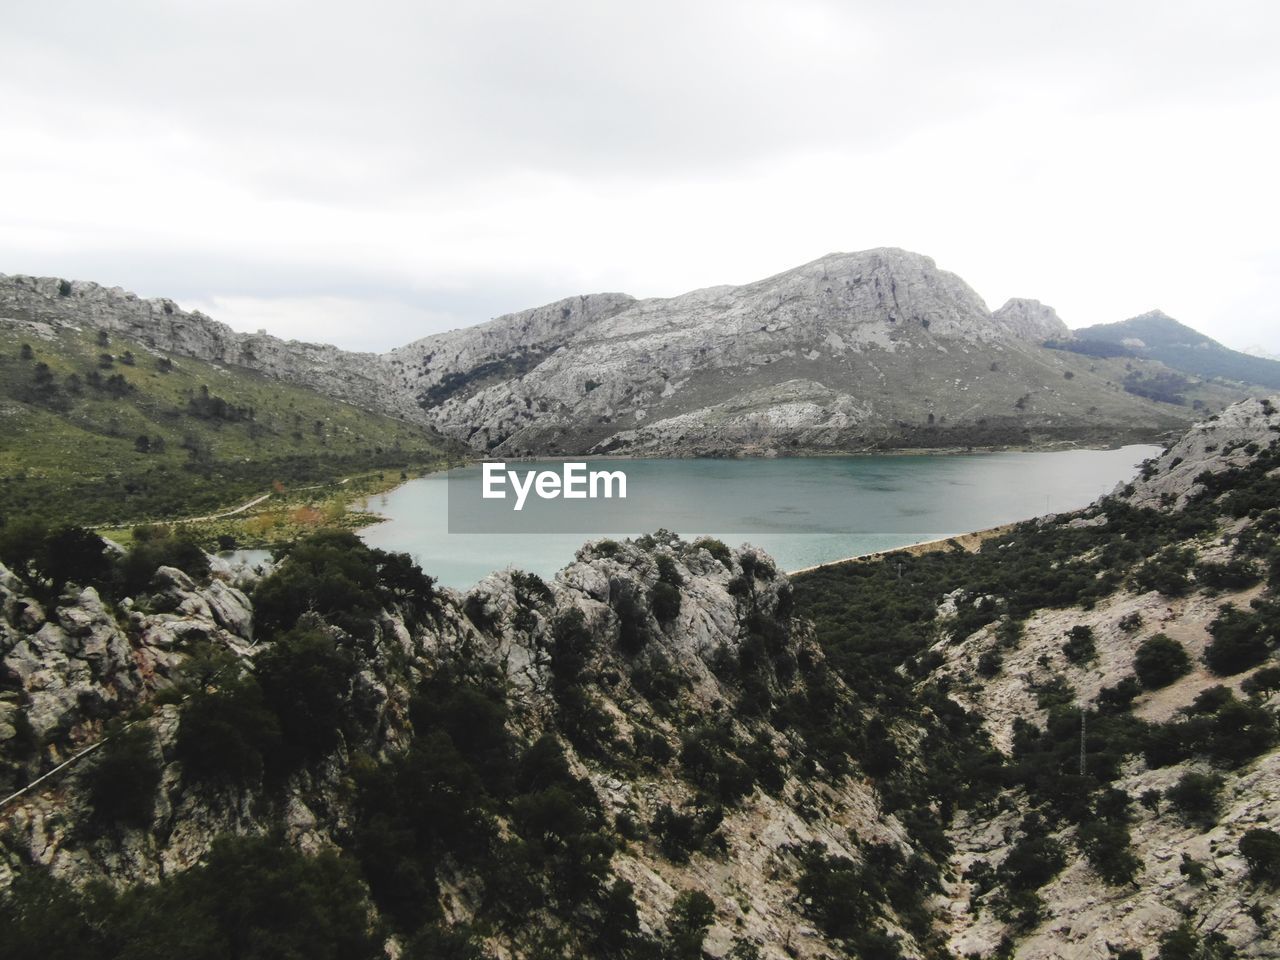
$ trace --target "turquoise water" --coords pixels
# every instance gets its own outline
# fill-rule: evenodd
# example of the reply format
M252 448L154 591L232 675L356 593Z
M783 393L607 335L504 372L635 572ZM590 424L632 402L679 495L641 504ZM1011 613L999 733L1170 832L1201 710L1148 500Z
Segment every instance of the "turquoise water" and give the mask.
M368 508L388 518L361 533L370 546L411 553L427 573L446 586L468 587L491 571L513 566L549 577L572 560L576 550L589 538L634 536L664 527L688 537L711 534L733 545L747 542L764 548L785 571L1081 507L1134 477L1141 461L1160 451L1153 446L1129 446L1117 449L951 455L911 455L729 460L652 460L590 461L590 469L624 469L628 478L628 501L529 501L526 514L511 515L549 532L450 533L450 492L454 495L453 529L463 526L463 500L478 502L479 468L419 478L369 502ZM559 460L542 464L512 463L512 469L559 468Z

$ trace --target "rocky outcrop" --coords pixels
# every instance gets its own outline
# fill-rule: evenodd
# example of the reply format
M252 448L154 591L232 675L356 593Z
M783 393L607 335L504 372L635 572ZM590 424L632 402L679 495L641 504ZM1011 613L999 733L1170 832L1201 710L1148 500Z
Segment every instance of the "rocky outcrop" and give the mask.
M1067 339L1072 336L1071 331L1053 308L1034 299L1012 298L1001 307L992 313L992 318L1005 327L1015 336L1036 342L1052 339Z
M1170 506L1176 509L1184 507L1189 499L1204 492L1203 474L1216 475L1248 465L1259 450L1269 447L1280 433L1280 396L1267 399L1252 399L1230 406L1221 413L1196 424L1159 457L1145 464L1139 478L1129 485L1122 485L1117 491L1129 502L1138 507Z
M93 587L68 591L46 610L11 573L0 566L0 666L13 679L32 733L48 746L53 760L98 735L103 723L169 685L193 640L211 642L246 656L252 644L251 609L244 592L218 579L200 587L178 569L160 568L152 595L116 605L104 603Z
M18 578L0 567L5 613L5 667L16 680L23 713L51 745L44 769L94 740L114 717L140 716L153 732L162 773L151 823L106 831L88 828L93 816L75 767L0 810L6 829L0 865L1 887L28 861L78 885L94 878L118 885L156 880L199 864L219 835L283 831L293 845L310 852L348 844L352 811L350 756L387 757L406 750L415 735L409 716L415 681L448 662L497 670L511 690L512 724L536 735L557 711L556 623L579 613L588 645L581 670L587 695L613 726L617 750L646 739L677 755L688 724L716 722L782 760L796 751L795 737L738 717L727 707L738 695L725 674L752 630L768 629L775 651L813 663L822 655L791 621L791 586L763 553L708 541L691 544L662 532L639 541L587 543L550 584L512 569L493 574L466 593L441 591L437 610L423 621L391 608L379 615L373 642L340 637L357 660L346 697L352 717L339 750L275 790L211 790L188 783L175 753L183 707L160 696L192 652L207 644L241 659L255 657L251 607L239 588L216 577L203 585L174 568L160 568L146 597L105 605L93 590L70 590L55 604L54 624L46 624ZM627 844L610 856L610 873L631 885L642 930L661 936L677 893L696 889L709 895L716 912L704 946L715 956L752 945L766 958L829 956L832 941L813 926L794 894L801 850L813 843L833 856L858 859L860 842L908 843L902 824L882 811L872 786L861 777L829 774L812 765L767 791L758 787L719 814L716 846L677 858L657 854L655 840ZM696 785L664 768L628 772L568 750L571 761L595 792L607 822L655 823L663 810L701 810L708 801ZM659 672L671 689L660 696L642 691L636 665ZM659 615L650 597L664 585L675 602ZM457 920L470 917L463 897L450 908ZM910 943L912 937L889 917L887 929ZM506 955L501 933L488 946Z

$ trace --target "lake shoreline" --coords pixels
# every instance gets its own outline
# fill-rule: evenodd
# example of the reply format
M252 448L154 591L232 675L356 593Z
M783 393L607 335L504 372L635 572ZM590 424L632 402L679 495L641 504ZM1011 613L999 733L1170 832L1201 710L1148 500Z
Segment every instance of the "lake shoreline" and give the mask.
M1024 520L1004 524L952 536L928 540L891 549L860 554L808 566L784 572L789 578L829 567L858 562L874 562L898 553L905 553L914 557L950 549L961 549L969 553L977 552L984 542L1010 531Z

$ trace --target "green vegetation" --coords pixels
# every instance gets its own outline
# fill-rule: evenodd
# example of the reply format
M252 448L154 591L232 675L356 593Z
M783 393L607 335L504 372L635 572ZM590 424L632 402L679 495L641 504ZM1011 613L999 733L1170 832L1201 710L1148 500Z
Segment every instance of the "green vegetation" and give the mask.
M1174 369L1207 378L1216 377L1280 388L1280 363L1231 350L1201 333L1162 314L1156 312L1115 323L1093 325L1075 330L1075 337L1086 344L1098 344L1115 351L1120 355L1139 355L1153 358ZM1140 340L1144 346L1134 351L1125 349L1125 340ZM1094 356L1112 355L1104 352L1094 352Z
M1181 644L1161 632L1144 641L1137 649L1134 660L1134 671L1139 681L1148 689L1157 689L1167 686L1191 670L1191 659Z
M144 827L151 822L154 806L155 793L161 777L159 755L153 732L144 724L117 733L102 747L84 776L88 801L95 817L108 824Z
M1266 828L1252 828L1243 835L1239 844L1239 851L1248 864L1252 878L1259 882L1273 883L1280 881L1280 833Z
M1218 618L1209 626L1213 638L1205 649L1205 662L1216 675L1225 676L1237 674L1264 661L1269 656L1277 638L1277 629L1280 625L1280 603L1257 604L1252 613L1246 613L1229 606L1223 607Z
M442 463L448 445L427 431L243 369L157 354L139 343L108 338L110 352L105 352L94 332L59 328L53 339L34 339L12 327L0 327L0 406L6 411L4 438L0 445L0 518L10 523L23 516L86 524L123 524L226 510L272 489L273 483L288 486L323 483L372 469L403 469Z
M91 531L75 526L47 527L35 520L25 520L0 529L0 560L24 578L32 587L37 598L49 602L57 599L69 584L94 588L107 599L137 596L151 589L157 571L162 566L176 567L199 581L207 577L210 565L207 556L191 541L167 528L149 528L141 531L132 546L122 554L115 553L101 537Z
M21 960L165 960L178 956L217 960L265 960L282 957L305 957L317 960L377 960L383 956L381 940L368 915L368 898L352 865L332 852L304 857L275 837L243 837L218 840L204 863L154 884L139 884L119 894L102 885L79 891L33 867L19 875L8 896L0 901L0 938L6 957Z
M1196 772L1187 772L1171 787L1166 791L1165 797L1175 809L1188 821L1203 826L1210 826L1216 822L1219 805L1219 793L1223 784L1222 778L1215 774L1204 774Z

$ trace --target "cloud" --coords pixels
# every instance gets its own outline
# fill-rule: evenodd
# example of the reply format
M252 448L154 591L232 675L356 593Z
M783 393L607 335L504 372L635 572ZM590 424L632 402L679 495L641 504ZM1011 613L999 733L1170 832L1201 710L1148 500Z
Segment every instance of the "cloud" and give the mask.
M1280 299L1280 243L1269 234L1280 210L1272 174L1279 150L1280 62L1274 57L1280 15L1267 3L902 3L728 0L622 6L576 2L374 3L129 0L114 4L56 1L9 10L0 40L0 176L9 187L0 227L0 270L80 276L306 327L306 312L337 301L367 319L354 329L330 326L344 345L381 344L422 324L468 323L578 292L617 288L643 297L768 275L830 251L893 244L927 253L971 282L994 306L1011 294L1042 298L1075 325L1117 319L1157 306L1232 343L1260 342L1280 351L1272 305Z

